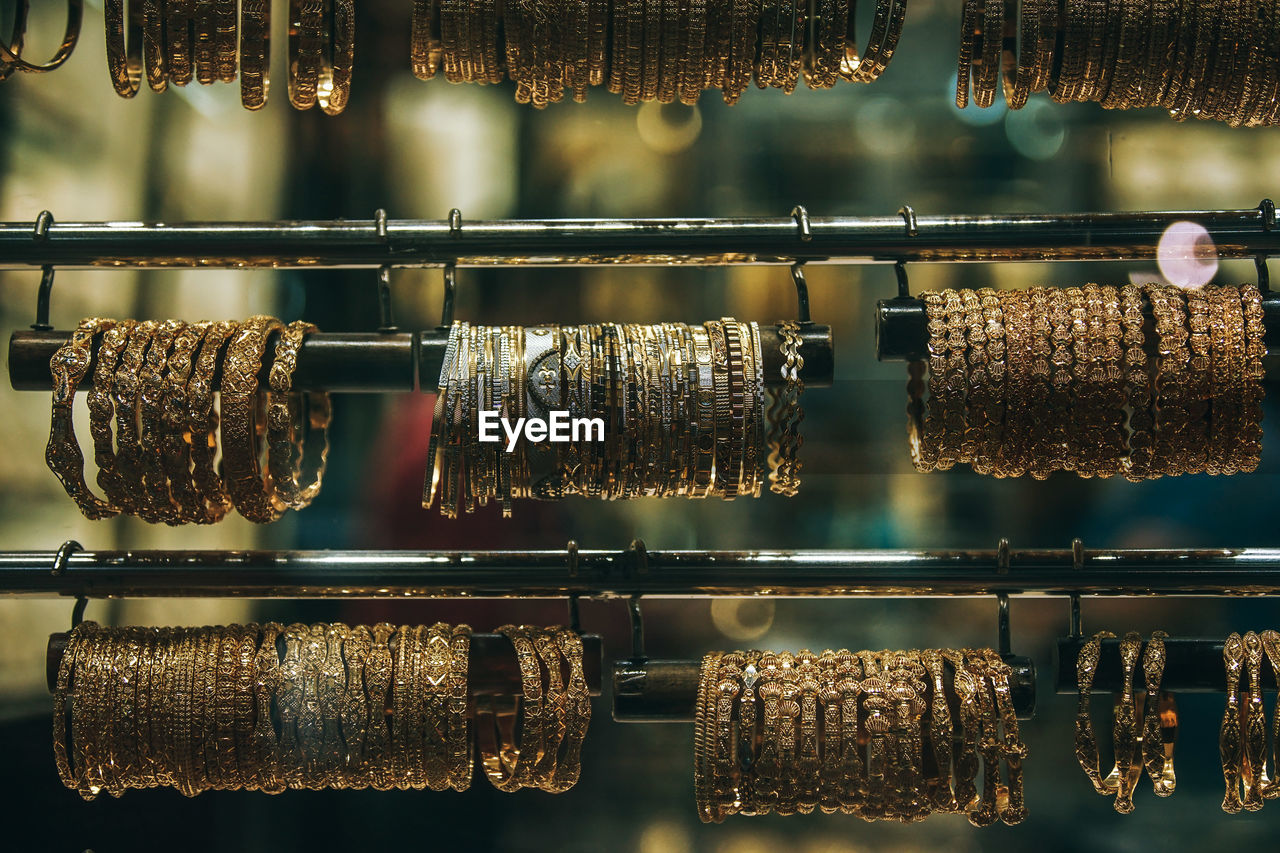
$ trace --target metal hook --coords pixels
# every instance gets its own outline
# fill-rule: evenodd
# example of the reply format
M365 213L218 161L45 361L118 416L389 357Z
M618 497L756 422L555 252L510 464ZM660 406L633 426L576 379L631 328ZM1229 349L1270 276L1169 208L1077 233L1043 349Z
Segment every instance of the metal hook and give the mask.
M83 546L76 540L65 540L55 554L54 562L51 571L52 576L57 577L64 574L70 558L75 552L83 550Z
M811 316L808 290L803 268L804 261L795 261L791 267L791 274L796 288L798 308L798 322L802 324L812 323Z
M791 211L791 216L795 221L799 230L799 237L802 242L810 242L812 238L811 223L807 209L802 205L795 205Z
M1259 255L1254 258L1257 278L1257 287L1261 293L1266 294L1270 292L1268 261L1268 256L1264 255Z
M901 260L897 260L894 265L895 274L897 279L898 293L898 298L910 298L911 294L905 262Z
M448 218L450 235L451 239L456 239L461 236L462 220L462 216L459 208L453 208L450 212Z
M566 560L569 578L578 578L579 558L579 547L576 540L569 540L566 546Z
M1071 593L1070 600L1069 632L1072 638L1082 637L1081 597L1079 593ZM1072 543L1073 571L1081 571L1084 566L1084 553L1082 539L1076 538Z
M649 569L648 555L646 546L642 539L637 538L632 541L629 549L633 557L633 567L636 574L647 574Z
M456 262L450 262L444 266L443 275L443 295L441 321L439 328L443 330L450 329L454 322L456 287Z
M1277 216L1276 205L1270 198L1264 198L1257 207L1261 215L1263 232L1268 232L1273 230L1276 224Z
M385 244L388 242L388 237L387 214L385 209L380 208L375 211L374 218L374 223L376 235L379 241Z
M579 602L580 597L578 593L571 593L568 597L568 604L569 624L570 630L579 635L583 634L581 626Z
M918 236L918 224L916 215L914 209L909 205L904 205L898 209L898 215L904 219L904 223L906 227L906 235L912 238Z
M1010 604L1008 593L1001 592L997 594L998 608L998 651L1002 658L1007 658L1011 656Z
M394 323L390 276L391 265L384 265L379 268L377 275L377 284L379 319L378 333L392 333L398 330Z
M73 607L71 628L73 632L84 620L84 616L88 602L88 598L84 596L78 596Z
M998 543L996 565L997 573L1001 575L1005 575L1009 574L1010 564L1010 546L1007 538L1001 538Z
M631 629L631 661L642 661L648 659L645 650L643 616L640 606L640 595L636 594L630 597L628 601L628 607Z
M51 331L53 327L50 323L50 303L55 271L53 265L45 265L41 267L42 275L38 290L37 299L36 319L31 328L37 331ZM47 242L50 227L54 222L54 217L50 211L44 210L36 218L33 231L33 240L37 242Z

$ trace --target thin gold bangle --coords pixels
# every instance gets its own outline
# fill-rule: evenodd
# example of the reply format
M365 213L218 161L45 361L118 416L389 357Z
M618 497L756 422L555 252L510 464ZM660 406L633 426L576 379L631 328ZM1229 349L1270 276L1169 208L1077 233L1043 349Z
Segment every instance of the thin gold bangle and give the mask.
M132 98L138 93L143 73L142 16L141 5L135 0L106 0L103 7L105 20L107 64L113 87L118 95L124 98Z
M323 59L316 100L326 115L335 116L342 113L349 102L354 61L355 17L354 0L330 0L331 8L328 60Z
M1164 641L1168 635L1162 631L1154 631L1147 644L1142 661L1146 691L1142 735L1142 754L1147 773L1153 784L1154 793L1158 796L1168 796L1173 791L1172 761L1166 758L1160 710L1161 684L1167 657Z

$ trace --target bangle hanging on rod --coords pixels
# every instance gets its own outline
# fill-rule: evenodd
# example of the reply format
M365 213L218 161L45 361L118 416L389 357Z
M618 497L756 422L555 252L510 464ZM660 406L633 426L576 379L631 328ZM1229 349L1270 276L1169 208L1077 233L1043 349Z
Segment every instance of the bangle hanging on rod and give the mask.
M27 73L46 73L57 69L70 57L78 43L83 17L83 0L68 0L64 33L61 42L50 60L42 64L33 64L22 58L21 54L25 47L25 34L27 17L29 12L29 0L17 0L9 43L0 41L0 82L10 76L15 70Z

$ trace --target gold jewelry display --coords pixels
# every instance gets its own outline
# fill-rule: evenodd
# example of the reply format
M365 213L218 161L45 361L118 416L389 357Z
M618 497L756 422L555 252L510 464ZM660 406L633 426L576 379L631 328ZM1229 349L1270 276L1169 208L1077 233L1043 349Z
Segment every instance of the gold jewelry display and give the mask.
M559 499L572 494L609 500L653 496L722 497L759 496L764 478L764 379L759 327L727 318L697 327L682 324L485 327L456 322L450 332L440 374L422 503L429 508L439 495L441 513L450 518L496 501L507 517L516 498ZM801 358L798 328L782 325L785 387L770 410L769 464L774 488L794 495L799 483ZM523 434L513 442L509 430L519 430L522 417L546 427L540 438Z
M982 826L999 819L1011 824L1024 820L1021 764L1027 753L1019 737L1009 686L1009 667L993 650L825 651L818 655L803 649L795 654L747 651L710 653L703 659L695 711L694 763L697 810L702 822L719 822L731 814L808 814L816 808L856 815L866 820L919 821L933 812L962 811ZM980 768L985 781L980 802L971 780ZM958 708L962 725L952 728L952 706ZM951 756L955 754L955 794L951 789ZM1000 780L1000 763L1006 765L1005 783Z
M1131 481L1205 471L1216 475L1255 470L1260 461L1265 339L1261 295L1255 286L1205 288L1202 293L1159 284L1118 288L1090 284L1080 288L1034 288L1028 291L945 291L921 294L927 316L927 360L910 364L908 387L908 441L914 466L921 471L946 470L959 460L980 473L1043 478L1056 470L1070 470L1084 477L1124 476ZM1152 323L1144 318L1144 304L1150 307Z
M31 63L22 57L27 19L29 10L27 2L18 3L15 7L9 42L0 40L0 82L8 78L15 71L30 73L44 73L58 69L72 54L78 42L83 18L83 0L67 0L66 24L62 40L51 59L47 62L40 64Z
M300 347L315 327L300 321L285 327L276 319L260 316L241 324L85 319L51 361L54 386L51 433L46 455L48 464L87 518L104 518L123 513L157 524L213 523L223 518L234 502L243 516L262 522L275 520L287 509L304 509L318 494L326 462L332 409L328 393L295 391L292 382ZM86 395L98 482L106 498L94 497L84 481L84 458L75 437L71 414L75 391L93 365L94 388ZM269 336L278 335L265 388L258 385ZM222 475L213 464L220 445L223 453ZM214 393L220 392L220 406L214 406ZM220 372L222 385L215 387L214 378ZM265 446L266 465L259 461Z
M420 627L255 624L210 628L104 628L88 621L75 627L60 661L55 682L53 736L55 762L64 785L90 800L102 791L117 797L128 789L168 785L190 796L212 789L279 792L289 788L421 788L465 790L471 782L473 761L468 664L471 632L467 625ZM505 628L533 658L527 658L526 697L536 694L543 682L536 647L560 685L554 707L534 708L519 723L518 745L532 747L521 762L518 749L505 755L527 785L553 792L567 791L578 780L582 744L590 717L590 699L583 671L581 639L567 628ZM387 689L394 681L398 694L392 702Z
M1000 87L1010 110L1024 107L1030 94L1048 91L1057 102L1096 101L1108 109L1165 108L1178 121L1193 116L1222 121L1234 126L1269 126L1277 121L1276 89L1280 76L1264 58L1275 41L1280 21L1270 3L1252 0L1223 4L1187 4L1163 0L1153 3L1105 3L1100 0L1068 0L1056 5L1045 0L966 0L962 14L956 102L961 109L968 103L971 80L975 104L990 107ZM1010 47L1017 31L1016 57Z

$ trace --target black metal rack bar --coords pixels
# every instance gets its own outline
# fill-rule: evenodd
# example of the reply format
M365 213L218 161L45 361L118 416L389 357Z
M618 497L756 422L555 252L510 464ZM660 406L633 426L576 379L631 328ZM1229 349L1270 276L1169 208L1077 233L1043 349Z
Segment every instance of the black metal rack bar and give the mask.
M521 691L521 677L514 648L509 640L501 634L476 633L471 636L470 655L468 670L468 690L473 695L518 695ZM603 644L600 635L582 635L583 651L583 673L592 696L600 696L604 669ZM49 691L55 690L58 670L69 641L68 633L55 633L50 636L46 652L46 677Z
M38 232L32 222L0 223L0 268L62 267L152 268L333 267L358 268L441 266L645 264L727 265L844 262L916 262L1152 259L1164 232L1174 222L1189 220L1204 226L1220 258L1244 258L1280 254L1280 230L1275 228L1274 208L1266 204L1243 210L956 216L807 217L807 228L800 227L799 218L512 220L501 221L421 220L147 223L133 222L55 223Z
M615 662L613 668L613 718L620 722L692 722L694 718L701 662L692 660L629 660ZM1030 658L1014 656L1006 659L1011 667L1010 688L1016 713L1022 720L1033 717L1036 703L1036 667Z
M0 552L0 596L332 598L475 597L689 597L763 595L790 597L863 596L901 597L1098 595L1103 596L1263 596L1280 594L1280 549L1124 550L1024 550L998 551L814 550L790 551L631 551L579 550L499 551L79 551L61 557L53 551Z
M876 322L877 357L883 361L913 361L927 358L928 335L926 310L923 301L918 298L899 298L880 300L877 305ZM1263 293L1264 321L1266 325L1266 343L1269 348L1280 347L1280 293Z
M1222 639L1169 638L1164 641L1167 657L1162 680L1162 689L1177 693L1223 693L1226 689ZM1058 694L1074 694L1078 692L1076 665L1079 654L1087 639L1083 637L1065 637L1058 640L1055 650L1055 689ZM1122 688L1122 670L1118 639L1103 640L1093 688L1095 692L1120 692ZM1265 662L1263 668L1263 687L1268 690L1276 689L1276 681ZM1135 671L1135 690L1142 690L1144 684L1142 670L1139 666ZM1144 637L1143 652L1147 648Z
M439 375L449 332L431 330L415 333L319 333L306 337L300 350L293 385L300 390L323 390L342 393L384 393L434 389ZM16 390L49 391L52 386L49 359L69 339L69 331L17 331L11 336L9 348L9 371L11 384ZM831 327L812 323L801 326L803 365L800 376L809 387L831 386L835 366ZM761 325L761 341L766 385L780 385L783 362L777 325ZM267 356L259 380L266 383L272 359ZM91 387L92 368L81 388Z

